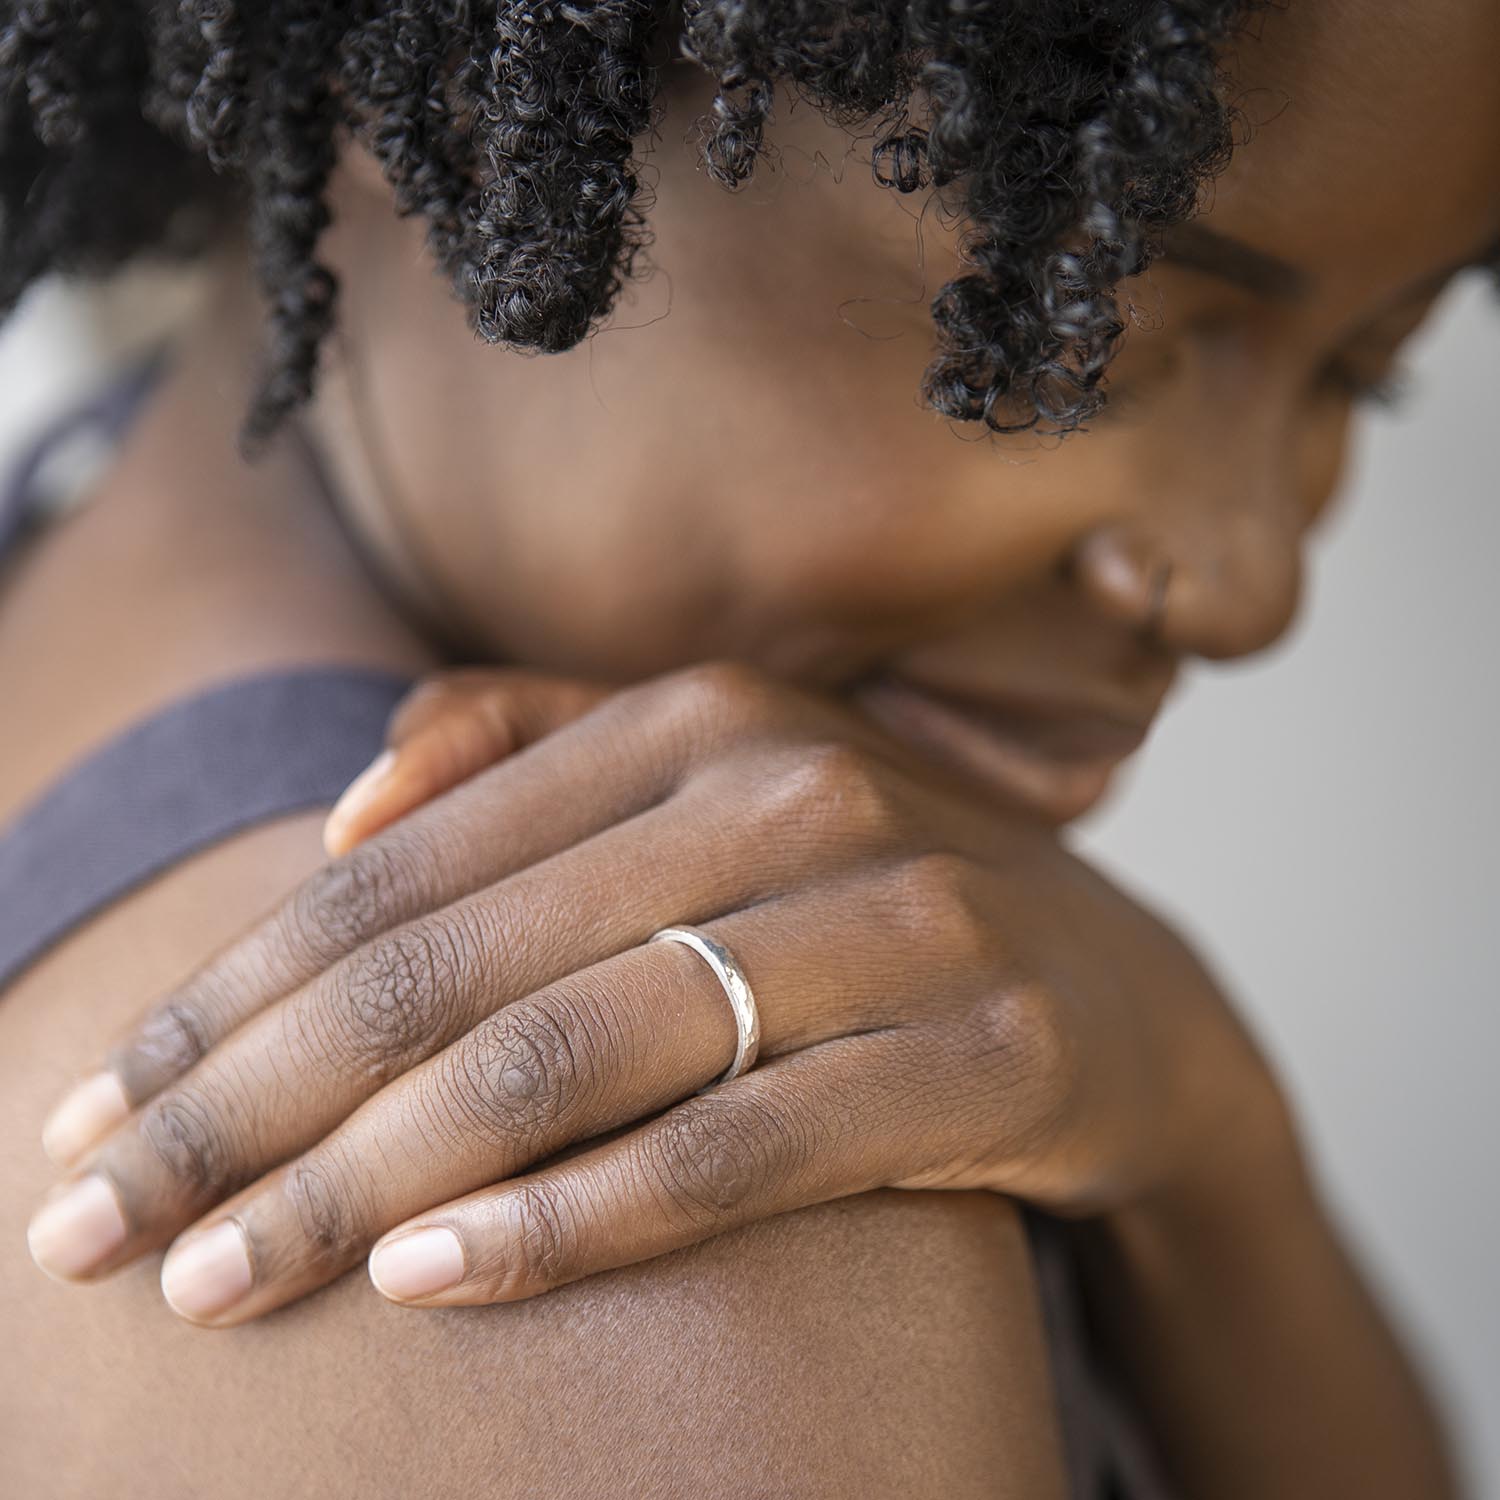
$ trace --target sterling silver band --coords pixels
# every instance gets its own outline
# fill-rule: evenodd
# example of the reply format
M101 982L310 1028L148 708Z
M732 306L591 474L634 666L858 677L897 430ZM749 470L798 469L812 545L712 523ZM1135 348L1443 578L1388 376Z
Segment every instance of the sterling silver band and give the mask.
M755 1064L760 1045L760 1024L757 1006L750 985L730 952L709 935L694 927L671 926L654 933L649 942L668 941L682 944L700 955L712 970L725 992L734 1015L738 1035L735 1057L728 1069L706 1088L714 1088L739 1076Z

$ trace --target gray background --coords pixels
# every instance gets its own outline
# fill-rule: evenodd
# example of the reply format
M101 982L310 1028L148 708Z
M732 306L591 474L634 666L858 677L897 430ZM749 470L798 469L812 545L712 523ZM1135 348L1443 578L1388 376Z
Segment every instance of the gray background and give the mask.
M1191 930L1209 950L1269 1045L1296 1096L1329 1193L1387 1300L1412 1334L1460 1430L1479 1495L1500 1495L1500 1295L1491 1281L1500 1251L1494 1156L1500 1118L1494 1079L1500 1024L1496 1016L1500 699L1492 644L1500 627L1500 519L1495 474L1500 462L1500 316L1478 278L1455 290L1413 353L1414 397L1398 414L1368 424L1345 500L1318 543L1308 603L1294 640L1252 665L1195 672L1121 796L1080 835L1084 846ZM163 304L159 290L132 283L85 305L48 291L0 339L0 465L22 433L95 367L97 342L130 341Z

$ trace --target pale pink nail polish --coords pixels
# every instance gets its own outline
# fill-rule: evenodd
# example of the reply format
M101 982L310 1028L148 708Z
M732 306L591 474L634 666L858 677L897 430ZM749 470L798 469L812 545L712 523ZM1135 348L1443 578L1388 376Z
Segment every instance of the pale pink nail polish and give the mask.
M371 764L354 779L340 796L324 824L324 850L332 855L342 853L344 839L348 826L367 806L396 763L397 757L394 750L387 749L379 754Z
M28 1247L38 1267L57 1277L71 1279L84 1276L101 1264L122 1245L128 1232L125 1218L115 1190L98 1174L87 1176L59 1191L35 1213L28 1228Z
M444 1227L427 1227L401 1234L376 1246L369 1259L369 1274L377 1290L390 1300L403 1301L425 1298L449 1289L463 1279L465 1268L462 1243L454 1232Z
M207 1229L183 1236L172 1245L161 1268L161 1289L166 1300L176 1313L192 1321L205 1321L217 1317L239 1302L251 1288L253 1278L246 1238L237 1222L228 1218Z
M44 1149L53 1160L64 1165L73 1163L129 1115L130 1107L120 1080L112 1072L100 1071L73 1088L52 1111L43 1125L42 1142Z

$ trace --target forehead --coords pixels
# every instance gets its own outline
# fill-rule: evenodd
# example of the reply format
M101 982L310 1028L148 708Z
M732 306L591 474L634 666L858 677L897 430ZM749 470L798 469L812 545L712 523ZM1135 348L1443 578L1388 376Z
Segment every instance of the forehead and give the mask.
M1226 59L1234 94L1253 133L1213 190L1210 210L1215 226L1324 273L1334 268L1352 279L1417 276L1478 250L1500 234L1500 4L1497 0L1290 0L1255 16Z

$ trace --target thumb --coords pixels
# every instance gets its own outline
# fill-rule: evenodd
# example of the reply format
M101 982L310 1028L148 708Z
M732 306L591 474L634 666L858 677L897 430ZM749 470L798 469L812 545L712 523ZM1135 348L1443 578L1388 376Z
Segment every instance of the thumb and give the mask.
M518 750L589 711L612 690L603 684L507 669L469 669L432 676L417 686L395 709L387 729L387 748L345 789L326 821L322 840L329 857L339 857L398 818Z

